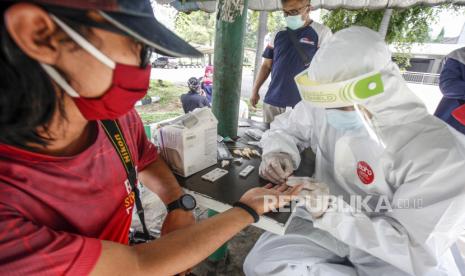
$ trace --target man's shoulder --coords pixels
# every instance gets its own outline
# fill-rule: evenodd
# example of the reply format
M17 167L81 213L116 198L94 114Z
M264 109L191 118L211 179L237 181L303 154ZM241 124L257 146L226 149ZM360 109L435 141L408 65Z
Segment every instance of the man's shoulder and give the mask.
M279 37L286 31L284 30L278 30L280 31L276 31L268 33L266 38L265 39L265 40L267 47L273 48L277 37Z
M450 53L447 57L448 59L450 58L455 60L465 65L465 47L457 49Z

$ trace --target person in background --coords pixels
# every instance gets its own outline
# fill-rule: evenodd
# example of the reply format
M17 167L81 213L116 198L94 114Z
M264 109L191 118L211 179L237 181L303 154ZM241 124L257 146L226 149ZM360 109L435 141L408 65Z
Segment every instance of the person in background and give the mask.
M201 86L202 89L205 93L209 103L213 102L212 101L213 85L213 78L214 68L212 65L208 65L205 69L205 73L202 81Z
M255 108L260 99L259 90L271 73L271 82L265 97L263 109L265 123L271 123L274 119L274 117L286 111L286 107L293 107L302 100L293 78L308 67L318 49L332 34L329 28L316 22L312 21L309 14L311 10L311 5L309 0L281 0L283 8L283 12L288 28L270 37L270 42L267 46L263 54L264 61L257 76L252 92L250 100L252 106Z
M465 47L452 51L446 58L444 66L440 76L440 89L444 96L437 108L435 115L447 123L461 133L465 134L465 126L455 119L452 112L460 106L465 104Z
M194 198L184 193L162 157L158 156L156 147L148 140L140 117L134 108L134 104L146 95L150 82L150 57L152 51L171 56L197 56L201 54L157 21L150 0L73 1L50 0L30 0L26 1L0 1L0 117L0 275L184 275L187 270L207 257L223 244L270 209L265 206L265 197L272 197L277 201L279 196L289 197L299 191L283 185L253 189L245 193L234 207L214 217L196 224L192 211L195 206ZM168 212L163 224L161 237L148 243L130 246L128 235L134 208L140 216L137 185L138 181L158 195L167 206Z
M185 113L188 113L192 111L197 108L208 107L210 107L210 104L206 97L199 94L200 92L200 82L197 78L193 77L191 77L188 81L189 92L185 94L181 95L181 102Z

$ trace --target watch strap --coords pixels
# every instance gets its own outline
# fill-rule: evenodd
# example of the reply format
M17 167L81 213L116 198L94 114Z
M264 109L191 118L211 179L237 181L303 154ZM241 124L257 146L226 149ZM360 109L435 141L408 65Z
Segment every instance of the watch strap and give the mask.
M249 213L253 218L254 219L254 223L257 223L259 221L260 217L256 211L248 205L241 202L237 202L233 204L233 207L237 207L242 209Z
M182 196L176 200L172 202L167 205L167 209L168 213L177 209L184 209L181 203L181 200Z

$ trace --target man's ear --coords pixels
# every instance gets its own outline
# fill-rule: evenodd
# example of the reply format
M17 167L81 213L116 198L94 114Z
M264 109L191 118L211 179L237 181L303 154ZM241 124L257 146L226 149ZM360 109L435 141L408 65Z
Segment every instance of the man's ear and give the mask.
M39 62L54 65L59 55L58 49L59 45L59 41L52 36L56 33L56 26L47 12L38 6L27 3L19 3L10 7L5 11L4 18L7 30L9 34L22 51L31 58L36 60Z

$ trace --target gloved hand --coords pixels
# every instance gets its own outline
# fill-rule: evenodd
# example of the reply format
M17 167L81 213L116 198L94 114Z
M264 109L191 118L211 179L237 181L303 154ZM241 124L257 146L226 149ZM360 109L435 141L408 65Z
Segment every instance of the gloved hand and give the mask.
M314 219L321 217L326 211L329 207L330 195L329 191L329 187L324 183L318 182L314 179L309 177L289 177L286 183L288 186L293 187L302 183L303 187L299 195L299 196Z
M292 174L294 170L292 158L289 154L285 153L272 152L272 153L265 154L262 158L262 161L259 168L259 172L260 176L276 184L281 184L285 182L287 178Z

